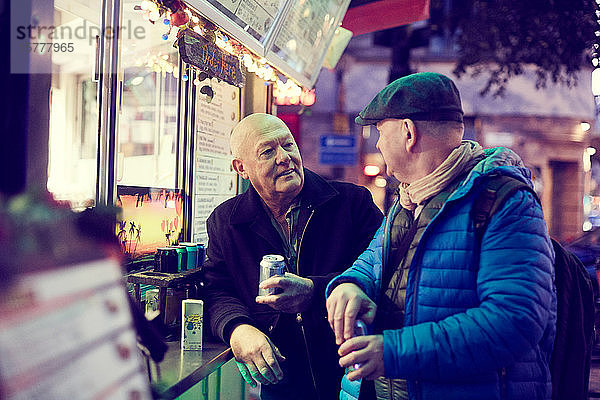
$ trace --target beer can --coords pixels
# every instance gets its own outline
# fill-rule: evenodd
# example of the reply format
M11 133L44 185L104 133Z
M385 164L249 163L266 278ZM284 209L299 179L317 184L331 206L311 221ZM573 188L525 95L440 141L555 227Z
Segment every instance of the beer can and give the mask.
M186 271L187 269L187 248L186 246L178 245L174 245L176 246L171 246L176 249L178 259L177 265L178 267L175 272Z
M158 248L155 256L155 270L161 272L169 273L173 273L177 272L178 255L175 249L171 247L162 247Z
M198 243L197 246L197 266L198 268L203 266L205 260L206 252L205 245L202 243Z
M180 242L179 245L184 246L186 247L187 253L187 265L186 270L191 270L196 269L197 265L197 258L198 250L197 245L196 243L188 242Z
M263 281L273 276L283 276L285 272L285 261L283 256L279 255L264 255L260 263L260 273L259 284ZM259 287L258 295L261 296L274 294L278 294L281 290L278 288L272 288L262 289Z

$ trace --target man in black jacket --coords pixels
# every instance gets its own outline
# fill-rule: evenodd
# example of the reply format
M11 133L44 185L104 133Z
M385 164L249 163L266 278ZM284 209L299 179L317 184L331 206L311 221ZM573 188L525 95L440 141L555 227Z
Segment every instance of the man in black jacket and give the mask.
M326 318L324 291L327 282L350 265L367 246L381 222L382 215L366 189L349 183L329 182L303 167L298 147L287 126L277 117L267 114L252 114L241 121L234 129L231 136L234 169L242 177L250 180L251 186L246 192L226 201L217 207L206 222L209 239L205 267L205 301L211 328L214 334L230 345L243 377L252 387L261 382L261 400L284 399L311 399L332 400L338 397L343 369L338 365L337 348ZM277 295L257 296L259 287L259 263L266 254L278 254L285 257L287 266L285 276L271 278L261 283L261 288L276 287L283 291Z

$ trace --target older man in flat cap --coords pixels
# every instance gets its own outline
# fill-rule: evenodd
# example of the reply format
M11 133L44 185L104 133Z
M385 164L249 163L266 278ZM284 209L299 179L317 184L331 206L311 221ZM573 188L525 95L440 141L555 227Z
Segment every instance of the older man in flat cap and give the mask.
M507 148L482 149L477 143L463 140L463 114L458 89L445 75L424 72L400 78L383 89L356 118L357 125L376 125L380 135L377 145L385 160L388 174L400 180L398 197L368 248L346 271L331 281L326 289L328 318L339 345L340 364L345 367L358 364L359 368L347 374L343 387L353 388L352 382L362 379L360 398L438 400L493 399L551 399L549 364L555 331L556 299L553 287L553 250L540 205L533 194L526 190L517 190L500 204L483 227L475 228L473 210L479 210L481 192L491 187L491 182L520 180L531 186L530 173L516 154ZM352 337L356 318L371 324L371 335ZM342 391L342 398L351 398L358 394Z
M240 176L250 181L251 185L247 191L219 205L209 217L207 227L209 238L205 271L205 298L210 325L214 334L230 345L243 378L252 386L261 383L261 400L328 400L337 398L343 370L337 363L337 347L328 324L323 294L327 283L350 264L366 248L382 219L382 214L373 202L369 190L350 183L329 181L303 167L302 159L294 138L283 121L273 115L258 113L246 117L234 128L231 136L232 166ZM278 288L281 293L259 296L259 265L263 256L270 254L283 255L286 262L285 276L269 278L261 283L261 288Z

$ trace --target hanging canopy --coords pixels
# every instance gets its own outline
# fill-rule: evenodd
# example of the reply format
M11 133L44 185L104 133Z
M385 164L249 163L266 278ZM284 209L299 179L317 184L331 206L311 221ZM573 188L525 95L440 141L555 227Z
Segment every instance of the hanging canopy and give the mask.
M376 31L383 30L411 23L429 18L429 0L352 0L342 22L342 27L353 32L354 36Z

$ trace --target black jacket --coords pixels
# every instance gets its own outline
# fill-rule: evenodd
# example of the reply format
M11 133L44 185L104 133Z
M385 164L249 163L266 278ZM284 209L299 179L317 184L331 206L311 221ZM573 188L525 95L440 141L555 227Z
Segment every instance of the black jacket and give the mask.
M239 323L251 324L266 333L287 359L285 368L302 398L315 398L304 339L295 314L285 314L254 302L258 292L259 264L264 254L284 254L283 244L261 202L259 196L252 186L246 192L224 202L216 208L207 221L209 240L207 251L208 258L204 266L204 299L212 332L228 344L232 328ZM329 182L305 168L305 180L301 195L303 204L307 204L311 213L298 249L298 271L300 276L311 278L315 285L313 300L310 309L301 315L314 373L321 399L337 399L343 370L338 365L337 347L327 320L324 291L326 284L334 277L347 268L367 246L381 222L382 214L373 202L369 190L349 183Z

